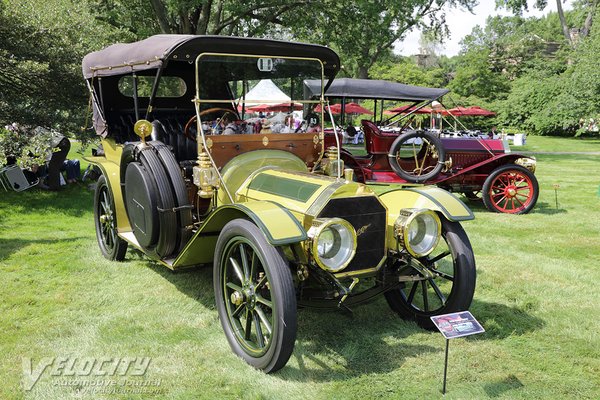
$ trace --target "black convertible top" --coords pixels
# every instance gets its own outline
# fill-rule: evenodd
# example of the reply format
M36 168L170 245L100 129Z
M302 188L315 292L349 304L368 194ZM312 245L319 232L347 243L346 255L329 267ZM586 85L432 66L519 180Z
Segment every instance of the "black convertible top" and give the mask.
M159 68L167 61L188 61L193 62L199 54L206 53L251 54L270 56L287 56L313 58L320 59L324 65L326 78L332 79L339 69L340 64L338 55L332 50L324 46L265 39L231 37L226 36L168 35L155 35L141 41L130 43L120 43L112 45L102 50L90 53L83 58L82 65L83 75L87 79L94 77L121 75L133 72Z
M409 85L388 81L364 79L340 78L333 81L325 93L325 97L350 98L381 99L394 100L417 101L432 101L446 94L450 90ZM321 83L317 80L307 80L305 83L312 96L320 96Z

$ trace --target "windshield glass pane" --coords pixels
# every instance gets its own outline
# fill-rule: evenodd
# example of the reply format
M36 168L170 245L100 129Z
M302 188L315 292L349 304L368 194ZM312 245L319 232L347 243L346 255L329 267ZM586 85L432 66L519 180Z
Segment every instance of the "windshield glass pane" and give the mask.
M229 56L204 55L198 59L198 98L204 102L211 100L221 103L226 101L241 105L251 106L261 104L274 104L295 102L304 103L308 100L309 93L304 89L304 81L308 79L322 79L322 64L317 60L304 60L269 57Z

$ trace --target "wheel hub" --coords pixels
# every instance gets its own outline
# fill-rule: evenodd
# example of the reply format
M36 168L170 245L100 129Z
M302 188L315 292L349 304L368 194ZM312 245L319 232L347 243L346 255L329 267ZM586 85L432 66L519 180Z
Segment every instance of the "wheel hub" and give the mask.
M507 197L511 197L509 198L515 197L517 192L515 187L511 185L511 186L508 187L505 192Z
M254 289L251 285L247 287L245 287L240 291L235 291L231 294L230 299L235 306L239 306L245 303L246 307L251 310L255 308L256 302L256 297Z

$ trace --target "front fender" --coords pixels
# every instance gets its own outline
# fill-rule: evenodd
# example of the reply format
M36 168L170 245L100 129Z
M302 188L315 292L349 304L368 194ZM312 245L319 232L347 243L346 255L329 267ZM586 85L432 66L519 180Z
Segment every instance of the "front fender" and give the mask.
M451 221L462 221L475 219L470 209L459 199L447 191L434 186L425 186L417 188L406 188L389 191L380 195L381 201L385 204L388 209L388 220L393 217L393 222L397 218L400 210L404 208L421 208L430 209L439 212L447 219Z
M395 248L398 242L394 236L394 223L399 216L400 210L407 208L422 208L437 211L450 221L462 221L475 219L470 209L460 200L449 192L434 186L425 186L417 188L408 188L392 190L384 193L379 196L380 199L388 209L387 230L387 240L389 248Z
M172 265L172 269L200 264L211 263L214 257L216 242L223 227L231 220L241 218L248 219L255 223L261 230L269 243L275 246L280 246L300 242L307 239L306 232L298 220L286 209L273 201L251 201L242 204L238 203L225 205L215 210L188 243Z

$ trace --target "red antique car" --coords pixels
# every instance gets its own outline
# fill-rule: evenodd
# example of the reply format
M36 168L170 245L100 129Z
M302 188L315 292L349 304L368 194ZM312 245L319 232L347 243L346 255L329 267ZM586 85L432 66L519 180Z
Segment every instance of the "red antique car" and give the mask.
M362 120L360 130L364 136L366 155L357 155L358 151L343 147L341 154L346 167L354 170L355 179L361 182L377 184L433 184L452 192L462 193L470 200L481 200L490 211L515 214L528 213L535 205L539 192L537 180L534 174L536 164L535 159L511 152L506 141L466 131L449 133L437 130L420 130L411 128L411 117L423 110L425 106L446 94L449 90L413 86L387 81L343 78L335 80L325 93L325 97L342 99L342 113L346 99L375 99L375 111L373 121ZM343 132L341 128L325 130L325 142L327 146L336 146L335 129L340 143L343 138L356 132L351 128ZM403 111L387 119L383 114L383 99L406 103ZM310 91L313 83L306 82ZM378 122L378 104L380 117Z

